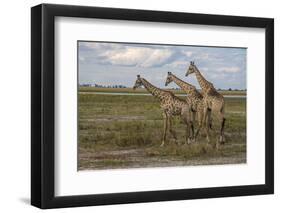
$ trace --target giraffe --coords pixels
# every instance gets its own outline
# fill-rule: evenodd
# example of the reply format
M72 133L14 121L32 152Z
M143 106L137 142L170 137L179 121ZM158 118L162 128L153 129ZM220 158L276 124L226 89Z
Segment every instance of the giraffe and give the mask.
M220 136L218 142L216 142L216 147L218 148L220 144L224 144L225 142L224 128L225 124L225 104L224 97L214 88L213 84L206 80L200 72L196 65L195 66L194 62L190 62L190 65L186 73L186 77L190 74L195 73L198 82L202 90L202 92L204 100L204 119L205 125L207 121L207 117L211 118L211 114L218 118L220 123ZM209 123L205 126L207 127L207 131L209 131Z
M192 122L190 118L189 109L189 105L183 100L175 96L172 92L161 89L153 85L145 79L140 77L140 75L137 75L137 79L133 88L134 89L144 86L148 92L150 92L154 97L160 101L160 106L163 111L164 125L164 129L161 146L164 146L166 139L167 128L171 134L174 138L176 141L177 139L176 134L174 130L172 128L172 117L175 116L180 116L183 120L186 125L186 141L189 145L193 139L194 135L193 123Z
M195 123L195 118L197 115L198 127L194 138L195 140L198 135L202 127L203 123L204 106L203 97L201 93L196 89L196 87L182 80L170 72L168 72L165 85L166 86L172 82L176 83L187 95L186 101L190 106L190 108L192 116L193 124ZM208 133L206 129L206 137L208 143L210 141L209 136L209 131ZM211 124L209 121L209 125L211 126Z

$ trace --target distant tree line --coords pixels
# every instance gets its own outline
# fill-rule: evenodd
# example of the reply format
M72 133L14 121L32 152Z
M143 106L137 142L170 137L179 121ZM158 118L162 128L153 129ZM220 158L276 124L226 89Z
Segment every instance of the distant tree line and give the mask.
M127 88L126 86L122 85L103 85L99 84L83 83L85 84L80 84L81 87L88 87L103 88ZM247 91L247 89L235 89L237 88L233 89L235 88L223 89L219 88L216 90L221 91ZM181 89L177 87L175 88L170 88L173 90L179 90Z
M232 89L234 88L224 89L218 88L218 91L248 91L245 89Z
M224 89L219 88L216 90L221 91L247 91L247 89L232 89L234 88ZM173 90L180 90L180 88L170 88ZM200 91L202 89L199 88L198 90Z
M127 88L126 86L122 85L107 85L93 84L81 84L78 86L83 87L89 87L104 88Z

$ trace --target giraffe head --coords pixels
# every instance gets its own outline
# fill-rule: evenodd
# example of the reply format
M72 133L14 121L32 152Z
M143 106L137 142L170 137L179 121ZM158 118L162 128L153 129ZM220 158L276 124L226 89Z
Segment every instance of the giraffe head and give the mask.
M166 79L165 86L169 86L167 85L173 81L172 77L172 73L170 72L169 71Z
M139 88L143 85L141 80L140 75L137 75L137 80L136 80L134 85L133 87L134 91L136 88Z
M194 63L194 61L191 61L188 69L185 75L188 76L190 74L194 73L196 69L196 67Z

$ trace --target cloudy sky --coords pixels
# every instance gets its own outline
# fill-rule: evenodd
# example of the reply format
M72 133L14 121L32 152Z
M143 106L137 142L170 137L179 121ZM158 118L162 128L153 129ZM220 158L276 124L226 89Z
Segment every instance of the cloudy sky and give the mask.
M227 88L238 89L246 89L246 58L247 50L244 48L227 48L215 47L193 46L160 45L144 44L114 43L104 42L90 42L78 41L79 84L94 83L104 85L124 85L128 87L132 87L138 74L145 78L158 87L164 88L167 72L170 71L187 82L193 84L199 88L195 75L184 77L190 61L194 61L198 68L207 80L211 81L216 88L229 89ZM177 87L174 83L168 87Z

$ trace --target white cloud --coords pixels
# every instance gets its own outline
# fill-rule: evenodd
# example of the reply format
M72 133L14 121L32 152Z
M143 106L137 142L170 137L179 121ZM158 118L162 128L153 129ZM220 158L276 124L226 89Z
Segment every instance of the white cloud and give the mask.
M167 49L156 49L152 48L136 47L128 47L124 49L112 50L108 50L103 53L100 54L104 61L113 65L135 66L142 67L151 67L155 66L160 65L166 61L173 53L171 50Z
M202 53L198 55L195 57L195 60L208 60L210 58L210 54L208 53Z
M122 45L117 43L109 43L93 42L80 42L82 43L78 43L82 46L95 50L104 50L105 48L108 49L117 49L122 48Z
M235 66L231 66L233 67L224 67L218 68L218 71L228 73L236 73L240 72L240 68Z
M165 65L165 67L172 68L188 68L189 64L189 62L187 61L174 61L170 63Z
M209 68L207 67L201 67L200 70L207 71L209 71Z
M192 56L193 53L190 51L182 51L183 54L188 57Z
M217 74L219 73L208 73L208 76L209 78L214 80L215 79L220 79L221 80L225 78L226 76L227 75L223 73Z
M170 58L173 53L171 50L165 49L154 49L151 55L142 63L141 64L142 67L151 67L156 65L160 65L164 63L168 58Z

